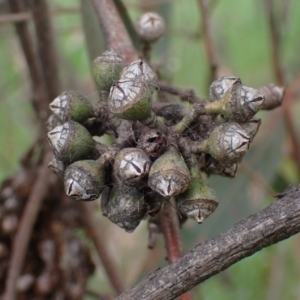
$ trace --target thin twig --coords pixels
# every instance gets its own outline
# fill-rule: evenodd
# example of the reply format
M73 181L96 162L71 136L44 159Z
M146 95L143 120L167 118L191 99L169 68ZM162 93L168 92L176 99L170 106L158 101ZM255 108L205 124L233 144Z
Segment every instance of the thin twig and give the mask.
M213 45L211 38L210 32L209 19L208 20L209 14L208 5L204 4L204 0L198 0L198 5L199 5L202 23L202 33L203 35L206 54L207 59L210 67L209 71L208 86L212 83L211 82L215 80L217 76L217 62L215 53Z
M265 192L267 195L272 197L276 194L272 187L268 185L268 184L261 175L252 168L251 167L249 164L244 161L243 161L240 166L241 170L242 171L249 177L251 178L256 185L261 187Z
M12 247L12 252L8 272L6 283L6 287L4 295L3 300L12 300L16 299L16 283L19 276L21 272L24 261L27 251L28 244L30 239L31 235L41 204L47 193L50 182L49 179L51 172L48 168L48 164L52 154L48 152L44 157L43 162L39 168L37 174L37 181L35 182L24 210L18 227L18 230L14 239Z
M48 109L48 100L47 96L46 85L42 77L42 73L40 63L38 57L34 48L34 41L29 31L28 24L24 21L15 24L16 31L18 35L28 68L32 86L32 102L35 109L39 117L42 121L46 120L47 113L46 112ZM11 12L22 12L19 14L23 14L25 9L22 4L22 1L18 0L9 0L8 2L10 6Z
M152 299L161 300L169 300L174 299L183 293L191 289L198 284L219 273L239 261L259 251L264 248L290 237L300 231L300 185L289 186L282 194L277 196L278 199L265 209L238 222L233 228L224 233L219 235L208 241L204 241L194 247L184 256L174 263L164 268L153 271L142 281L119 296L116 300L126 300L139 299L148 300Z
M128 33L122 21L114 3L114 1L110 0L92 0L100 23L101 24L105 40L106 47L109 49L112 48L122 56L127 63L130 63L138 58L135 50L131 41Z
M176 262L182 255L182 244L180 235L179 222L177 212L175 208L176 202L175 204L174 198L171 198L169 203L166 204L163 210L160 214L160 224L161 230L163 234L167 250L169 263L172 264ZM190 300L191 298L189 292L180 297L180 300Z
M32 14L28 12L18 12L20 13L16 13L8 14L0 16L0 24L20 22L28 21L32 20ZM55 16L55 15L64 14L71 14L80 12L78 7L63 8L65 7L57 7L55 8L54 8L49 11L50 15Z
M204 101L205 100L201 99L194 94L193 90L186 90L175 87L163 82L158 82L157 86L159 89L160 90L169 93L173 95L177 95L182 101L186 101L190 103L196 103Z
M46 83L46 87L48 94L49 99L47 100L50 102L61 92L60 88L60 84L58 70L58 61L54 44L54 39L48 7L46 0L28 0L28 1L32 14L35 25L35 29L37 38L37 45L44 79Z
M264 3L270 32L271 40L272 63L275 79L277 84L284 87L284 74L281 66L280 53L281 40L279 30L279 20L280 19L276 20L274 9L274 0L265 0ZM285 96L282 107L282 111L286 126L287 131L291 137L292 151L292 156L297 165L299 177L300 177L300 147L296 128L295 123L292 116L289 105L287 105L287 96Z
M122 278L117 271L117 267L115 265L114 261L109 252L105 246L105 242L102 237L101 231L100 229L101 227L95 218L91 203L81 203L82 217L82 221L84 224L88 234L95 245L97 251L111 283L117 293L120 294L125 290L125 285Z

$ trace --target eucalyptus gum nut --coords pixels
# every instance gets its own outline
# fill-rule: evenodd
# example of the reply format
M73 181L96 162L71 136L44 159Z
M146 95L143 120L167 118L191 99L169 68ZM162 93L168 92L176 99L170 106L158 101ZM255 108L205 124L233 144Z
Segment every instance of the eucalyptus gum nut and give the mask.
M216 101L222 99L225 95L232 87L236 82L239 82L241 85L241 81L240 78L233 76L226 76L228 77L223 77L219 78L212 83L209 89L209 96L211 101Z
M64 182L65 192L67 196L74 200L92 201L98 198L102 192L104 188L105 176L104 168L99 162L92 160L81 160L69 165L66 169L64 177Z
M46 122L46 127L48 132L52 130L56 127L60 125L62 125L62 121L59 119L57 115L53 114L52 115L51 114Z
M151 115L152 102L151 99L151 91L147 84L143 81L139 80L134 80L120 79L116 84L112 86L109 97L108 102L108 107L111 112L120 118L133 121L140 120L148 119Z
M48 166L58 177L63 178L64 173L65 169L65 167L64 163L55 156L53 156L53 157L49 163Z
M134 188L127 187L122 185L123 186L114 186L110 192L106 193L105 197L106 199L101 198L101 207L104 214L110 221L114 223L128 232L133 232L147 213L147 207L144 198L143 194L138 190Z
M182 214L186 215L190 218L195 220L199 223L203 223L203 222L210 214L214 212L218 205L218 201L215 193L213 189L208 186L200 177L193 177L190 184L188 189L178 197L178 201L177 205L178 209Z
M69 120L73 120L80 123L84 122L87 119L93 115L92 107L88 100L78 93L74 91L66 91L52 101L49 106L53 113L63 122L65 122Z
M206 141L207 152L213 157L226 165L230 165L240 161L241 159L246 153L249 147L250 142L250 138L240 125L232 122L228 122L221 125L215 128L208 139Z
M206 164L204 170L203 170L206 174L211 175L211 174L225 177L234 178L238 169L238 164L236 163L230 165L226 165L221 162L218 161L211 157L210 158Z
M163 35L165 31L165 22L163 18L158 14L154 12L147 12L143 14L136 20L135 27L137 33L141 39L147 42L153 42L155 41Z
M150 67L147 63L141 60L137 60L132 63L128 66L123 69L120 75L120 79L129 79L134 80L138 79L143 81L147 84L148 84L151 89L154 90L156 86L158 79L156 74Z
M244 129L244 130L250 138L250 142L252 142L256 135L258 131L261 124L261 120L259 119L254 118L250 120L247 122L238 124Z
M149 172L148 183L150 188L164 197L171 197L179 194L185 191L188 187L190 183L190 174L188 169L185 163L178 153L177 150L172 147L170 147L167 151L158 158L152 165Z
M100 56L93 61L92 68L94 78L100 90L104 90L109 91L111 86L119 79L120 73L124 67L125 63L123 59L117 52L111 49L106 51Z
M256 89L242 85L240 80L238 78L236 81L232 81L232 84L230 88L224 89L225 93L221 92L222 89L220 87L220 94L217 95L222 96L217 101L206 103L205 108L207 114L221 114L229 119L234 120L238 122L245 122L251 119L259 110L261 108L264 101L264 97ZM217 97L213 98L217 100Z
M261 109L268 110L273 109L281 105L282 103L284 93L285 89L284 87L277 86L274 84L267 84L269 85L264 85L258 88L259 93L263 95L265 98L265 100L262 105Z
M90 134L87 129L80 124L74 121L68 121L62 125L58 126L48 133L48 138L55 155L60 160L66 163L70 163L84 158L88 156L93 150L95 146L95 142Z
M151 161L149 157L143 150L135 148L124 148L116 154L113 169L113 173L118 181L128 186L137 186L143 183L143 179L147 176L151 165Z

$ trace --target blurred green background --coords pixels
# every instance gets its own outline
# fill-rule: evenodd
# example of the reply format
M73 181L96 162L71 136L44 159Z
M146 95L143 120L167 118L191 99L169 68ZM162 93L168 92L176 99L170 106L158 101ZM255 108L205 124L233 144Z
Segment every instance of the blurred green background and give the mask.
M203 239L210 238L232 227L235 222L262 209L273 201L272 193L281 191L289 184L298 182L298 171L290 157L290 141L284 125L281 108L274 111L258 113L262 120L261 128L235 178L231 179L214 177L209 179L210 184L217 192L220 204L216 212L201 226L188 221L183 227L182 234L185 251ZM270 34L263 0L211 0L209 8L210 31L217 58L219 75L234 75L240 77L246 85L257 87L274 81L270 42ZM208 98L208 65L201 30L201 19L197 0L156 0L151 1L123 0L133 21L144 10L157 10L167 19L167 34L155 45L153 53L153 64L160 67L162 76L178 87L194 89L197 95ZM240 262L218 275L208 280L193 290L194 299L244 299L300 299L300 237L296 236L288 240L264 250ZM37 137L38 130L33 110L30 103L30 82L25 61L12 23L0 23L0 94L0 181L17 171L20 159ZM65 90L74 89L91 99L96 95L96 90L90 72L90 61L103 51L104 47L97 21L93 16L93 9L87 0L48 0L52 10L52 23L54 28L60 69L60 76ZM159 240L156 249L151 251L146 248L148 235L145 221L134 234L127 234L101 217L101 213L97 212L102 223L109 248L120 265L122 273L129 286L136 283L151 270L166 264L163 240ZM300 2L296 0L273 0L281 36L280 57L286 85L290 84L300 70L299 50L300 46ZM97 273L89 282L91 289L102 292L109 290L100 262ZM299 96L293 100L291 109L298 133L300 129Z

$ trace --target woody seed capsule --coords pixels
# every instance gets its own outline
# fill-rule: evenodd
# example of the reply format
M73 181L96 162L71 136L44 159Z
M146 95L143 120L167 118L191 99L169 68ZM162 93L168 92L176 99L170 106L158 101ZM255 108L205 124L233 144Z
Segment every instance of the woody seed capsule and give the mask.
M222 91L218 94L223 96L217 101L206 103L205 108L207 114L221 114L230 119L239 122L245 122L249 120L258 112L261 107L264 100L263 95L259 94L258 90L242 85L240 80L238 79L229 83L232 83L231 87L226 90L226 88L222 89ZM225 91L225 93L222 92Z
M202 179L201 177L197 176L193 176L189 187L186 191L179 196L177 208L178 207L178 211L186 215L190 218L195 220L199 223L203 223L203 222L210 214L214 212L218 205L218 201L215 193L213 189L208 186Z
M120 79L116 84L112 86L109 97L108 102L108 107L111 112L117 116L123 119L130 120L143 120L148 118L151 114L151 109L152 105L151 98L151 91L147 84L142 80L138 79L134 80L128 79Z
M68 163L73 162L86 157L93 151L95 144L94 140L86 128L74 121L68 121L62 125L58 126L48 133L48 138L51 146L54 152L58 159L64 162Z
M73 120L80 123L84 122L87 119L92 116L92 109L91 105L88 100L78 93L74 91L67 91L64 92L52 101L49 106L53 113L63 122L65 122L69 120Z
M217 160L227 165L231 165L240 161L247 151L249 147L250 142L250 138L240 125L232 122L228 122L221 125L215 128L207 140L197 145L197 144L192 146L192 152L196 153L203 152L208 153Z
M179 194L183 192L188 188L190 181L190 176L189 171L184 161L179 155L177 151L174 147L170 147L167 151L158 158L152 165L149 172L148 184L150 188L158 193L164 197L171 197Z
M104 90L109 91L111 86L119 79L120 72L124 68L125 64L123 59L115 50L111 49L104 52L101 56L96 58L93 62L93 75L96 82L100 90Z
M120 75L120 79L129 79L134 80L138 79L142 80L147 84L148 84L150 88L154 89L158 79L156 74L150 67L147 63L141 60L137 60L132 63L128 66L123 69Z
M116 179L120 182L128 186L136 186L141 184L145 176L147 176L150 168L151 162L149 157L143 150L134 148L124 148L116 154L113 168Z
M138 34L141 39L147 42L153 42L155 41L163 35L165 31L165 23L163 18L158 14L154 12L147 12L140 16L137 20L135 26L136 30Z
M74 200L92 201L98 198L104 189L105 175L103 167L99 162L92 160L81 160L83 161L78 161L68 166L65 172L64 179L65 192L67 196Z
M121 185L117 185L119 186L115 186L111 189L106 188L101 197L101 208L104 216L105 216L111 221L128 232L133 232L147 213L147 209L143 194L137 189L128 187Z

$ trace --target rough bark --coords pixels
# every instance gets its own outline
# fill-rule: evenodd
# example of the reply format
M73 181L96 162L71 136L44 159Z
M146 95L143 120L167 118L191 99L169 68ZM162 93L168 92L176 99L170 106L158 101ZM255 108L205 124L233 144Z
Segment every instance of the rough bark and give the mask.
M288 238L300 231L300 185L294 185L286 189L285 192L277 196L278 199L265 209L240 221L231 229L224 233L219 235L208 241L204 241L195 246L183 257L175 263L164 268L155 270L149 274L146 278L137 285L131 288L118 297L117 300L148 299L162 299L164 300L173 299L214 275L226 269L230 266L246 257L251 255L266 247Z

